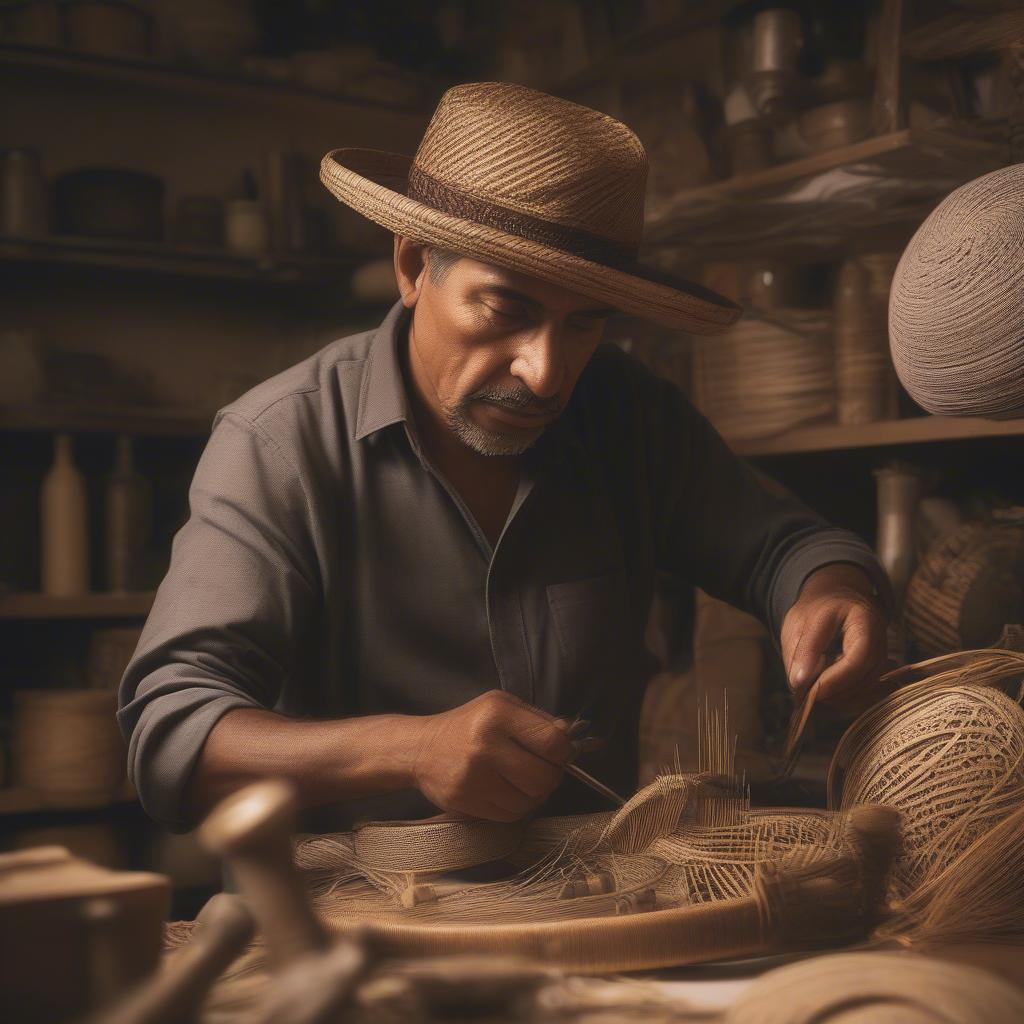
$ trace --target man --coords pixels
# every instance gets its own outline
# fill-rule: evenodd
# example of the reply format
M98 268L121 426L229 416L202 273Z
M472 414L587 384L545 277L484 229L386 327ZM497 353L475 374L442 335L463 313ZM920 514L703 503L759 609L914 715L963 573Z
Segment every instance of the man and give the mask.
M613 310L642 314L679 329L708 333L735 320L738 309L696 285L668 285L636 264L647 157L629 129L604 115L530 90L493 83L457 87L444 96L414 160L371 151L339 150L325 158L321 176L336 196L395 232L394 263L402 298L378 330L338 341L221 410L191 488L191 518L175 540L171 565L122 686L121 724L130 742L130 771L148 811L175 827L186 827L228 791L262 774L286 777L309 806L336 807L323 821L335 827L355 817L425 816L440 810L511 821L537 809L587 810L600 800L562 772L573 753L567 721L581 715L603 745L581 760L591 773L622 793L634 787L636 724L649 665L642 640L656 571L673 573L761 615L778 636L796 690L815 680L836 637L842 653L820 678L822 696L842 696L868 679L884 659L883 574L865 544L765 490L678 391L600 340Z

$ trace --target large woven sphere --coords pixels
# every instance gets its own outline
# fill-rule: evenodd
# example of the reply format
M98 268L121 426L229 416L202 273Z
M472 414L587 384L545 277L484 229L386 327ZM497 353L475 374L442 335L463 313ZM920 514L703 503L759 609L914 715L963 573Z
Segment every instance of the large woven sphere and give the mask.
M842 739L843 759L837 749L836 759L842 763L842 808L875 803L895 808L902 813L903 849L893 866L892 879L898 896L905 896L945 870L981 836L990 831L1024 803L1024 710L997 688L968 682L918 685L915 689L896 693L861 716Z
M953 416L971 415L997 418L1024 415L1024 164L1016 164L977 178L952 192L929 216L915 234L901 258L892 283L889 307L889 329L892 357L899 377L911 397L930 413Z

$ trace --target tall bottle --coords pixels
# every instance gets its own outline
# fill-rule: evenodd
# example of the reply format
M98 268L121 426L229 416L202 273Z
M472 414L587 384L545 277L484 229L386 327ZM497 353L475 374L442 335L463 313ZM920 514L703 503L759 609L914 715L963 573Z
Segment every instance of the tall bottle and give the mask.
M72 436L62 433L55 436L53 463L43 482L41 494L41 550L42 588L45 593L55 596L76 596L89 592L88 508L85 479L74 463Z
M130 591L140 589L140 572L147 531L147 487L145 479L135 471L131 438L125 435L118 435L114 467L106 482L105 503L105 587L113 591Z

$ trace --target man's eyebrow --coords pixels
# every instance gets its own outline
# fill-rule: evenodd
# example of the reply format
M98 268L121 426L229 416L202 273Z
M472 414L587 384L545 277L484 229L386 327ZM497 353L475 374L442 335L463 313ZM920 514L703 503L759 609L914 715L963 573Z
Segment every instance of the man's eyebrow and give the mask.
M542 303L523 292L511 287L494 283L485 284L482 290L509 300L523 303L535 308L540 308ZM618 312L615 308L604 306L575 310L569 315L590 318L606 318Z

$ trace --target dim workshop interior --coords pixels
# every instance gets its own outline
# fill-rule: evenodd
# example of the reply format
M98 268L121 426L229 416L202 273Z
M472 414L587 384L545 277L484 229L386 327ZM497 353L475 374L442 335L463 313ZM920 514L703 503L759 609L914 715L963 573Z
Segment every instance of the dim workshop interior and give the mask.
M325 1024L368 1021L717 1022L724 1024L1020 1024L1024 1004L1024 3L1010 0L0 0L0 638L0 1017L11 1024Z

